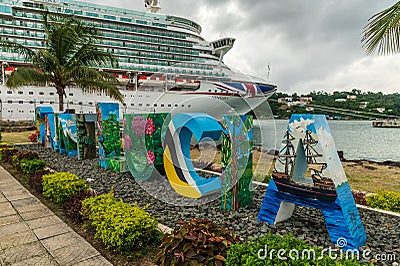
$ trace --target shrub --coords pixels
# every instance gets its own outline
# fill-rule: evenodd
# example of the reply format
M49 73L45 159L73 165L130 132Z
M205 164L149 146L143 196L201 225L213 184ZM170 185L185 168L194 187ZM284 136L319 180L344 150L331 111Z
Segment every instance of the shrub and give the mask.
M28 160L39 159L39 157L38 153L34 152L29 152L31 151L23 152L19 151L14 155L12 157L12 165L18 169L20 169L20 164L21 160L26 159Z
M33 160L26 159L22 159L19 164L21 172L25 174L30 174L35 173L39 171L43 170L46 165L45 161L38 159L31 159Z
M57 203L64 203L68 199L80 192L88 191L88 186L85 180L81 180L75 175L71 173L61 172L57 172L59 173L50 174L42 176L43 191L43 195L53 201Z
M82 207L82 201L87 198L96 196L96 193L93 191L85 191L77 194L72 197L66 201L63 205L63 209L66 215L70 218L74 220L81 221L83 217L81 213Z
M135 205L128 204L114 198L113 192L85 199L82 203L82 214L90 220L91 224L95 230L95 237L100 238L107 248L110 248L116 251L130 255L134 251L141 249L146 246L157 243L160 237L160 232L157 231L157 221L144 210Z
M20 152L17 152L16 154L12 156L12 166L13 166L19 169L19 157L18 153Z
M379 194L369 195L367 198L367 205L374 208L377 208L389 211L398 212L400 212L400 193L398 192L389 192L381 191L377 193Z
M43 171L39 171L29 176L28 182L31 188L32 188L38 192L41 193L43 193L42 176L51 173L47 170L41 170Z
M366 194L364 192L353 190L352 193L356 203L359 204L363 205L367 205L366 198Z
M318 247L312 247L301 240L289 235L282 237L268 232L266 235L258 238L249 240L247 243L242 243L231 245L228 250L228 256L226 262L227 266L231 266L241 265L245 266L262 265L360 265L357 260L353 259L352 260L348 259L334 260L328 256L328 252L322 253L322 248ZM277 255L279 251L280 256Z
M12 164L12 159L13 155L15 155L18 151L17 149L13 148L2 148L1 150L0 148L0 153L1 161L6 162L10 164Z
M228 246L239 241L237 238L224 228L219 226L211 221L206 219L199 219L195 218L187 222L179 222L181 225L179 229L175 229L172 233L164 236L162 244L160 246L161 250L157 255L156 261L162 265L180 265L184 264L189 265L223 265L227 255Z

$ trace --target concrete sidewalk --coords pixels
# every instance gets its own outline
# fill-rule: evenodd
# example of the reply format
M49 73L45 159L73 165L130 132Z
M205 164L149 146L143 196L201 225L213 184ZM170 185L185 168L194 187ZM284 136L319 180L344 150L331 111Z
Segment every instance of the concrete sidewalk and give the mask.
M4 168L0 167L0 265L97 265L113 265L103 257L102 257L98 251L60 219L8 173Z

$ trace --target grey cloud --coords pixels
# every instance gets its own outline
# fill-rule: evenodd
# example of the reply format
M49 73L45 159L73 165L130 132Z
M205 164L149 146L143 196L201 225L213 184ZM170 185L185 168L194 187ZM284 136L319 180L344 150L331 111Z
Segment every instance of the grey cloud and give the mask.
M395 0L283 0L200 0L196 1L180 0L161 0L162 13L186 17L202 24L204 35L210 40L220 37L222 32L237 39L236 45L226 57L226 63L234 63L233 67L253 75L266 76L266 63L271 63L271 75L274 81L282 88L293 91L300 90L312 91L323 88L307 87L307 84L322 84L326 90L337 85L329 82L324 83L341 71L350 67L352 63L362 60L365 56L360 43L362 30L372 15L392 5ZM112 4L126 8L144 10L143 1L119 0ZM238 5L239 13L229 12L227 8L232 3ZM208 10L211 14L201 14L199 10ZM104 0L94 1L108 5L111 4ZM383 72L397 74L386 68ZM342 80L339 84L345 84L347 80Z

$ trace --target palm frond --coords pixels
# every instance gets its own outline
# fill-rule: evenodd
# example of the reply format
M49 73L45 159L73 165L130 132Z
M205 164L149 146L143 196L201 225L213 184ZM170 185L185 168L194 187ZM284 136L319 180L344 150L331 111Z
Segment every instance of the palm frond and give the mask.
M57 73L62 72L62 70L60 70L60 64L57 58L51 53L47 50L43 49L40 49L32 59L32 62L34 67L41 70L47 77L48 75L48 80L50 80L54 82L55 77Z
M118 88L121 84L119 82L112 74L105 72L101 72L91 68L87 67L76 67L70 72L71 78L75 84L81 88L83 92L90 93L95 92L99 92L103 93L116 100L122 103L124 102L123 97Z
M377 50L378 54L385 55L391 54L395 54L400 52L400 1L392 6L382 11L371 17L368 24L364 27L362 40L361 41L363 47L367 54L371 54Z
M17 53L24 58L25 61L30 61L31 59L35 54L34 50L33 50L18 43L5 40L0 40L0 47L4 52Z
M52 36L52 42L50 43L50 47L54 49L54 53L61 64L65 64L69 61L71 54L75 53L78 44L80 40L76 33L72 27L68 27L64 26L63 27L57 30Z
M6 86L12 89L20 88L20 87L28 85L44 86L48 81L47 76L39 71L29 67L20 67L11 74L6 83Z
M74 29L79 37L86 41L86 42L90 40L92 42L100 38L97 30L95 26L91 24L87 24L81 20L79 20L75 19L75 27Z
M78 65L85 66L110 66L108 65L115 66L117 61L113 54L100 50L91 42L81 46L71 59L69 63L71 67Z

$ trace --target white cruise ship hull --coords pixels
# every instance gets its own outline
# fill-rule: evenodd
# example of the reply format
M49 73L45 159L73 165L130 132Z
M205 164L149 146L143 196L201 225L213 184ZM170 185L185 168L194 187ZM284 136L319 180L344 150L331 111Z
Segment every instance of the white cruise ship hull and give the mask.
M127 91L121 91L125 99L125 105L120 104L120 113L169 113L173 114L178 113L185 113L202 112L207 113L217 118L224 114L246 114L261 104L266 101L267 97L261 96L256 97L228 96L222 93L180 92L144 91ZM0 86L1 112L1 120L35 120L35 108L39 106L51 106L55 112L58 112L58 96L55 92L55 88L51 87L24 87L17 91L12 91L2 85ZM96 113L95 104L98 102L115 102L108 97L100 94L84 94L77 88L67 89L67 95L64 100L64 110L72 110L76 113Z

